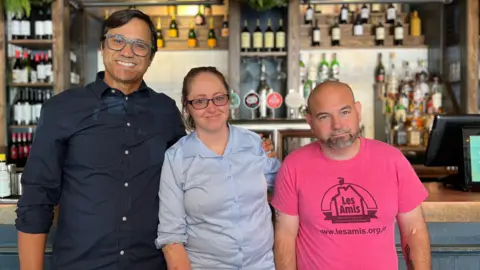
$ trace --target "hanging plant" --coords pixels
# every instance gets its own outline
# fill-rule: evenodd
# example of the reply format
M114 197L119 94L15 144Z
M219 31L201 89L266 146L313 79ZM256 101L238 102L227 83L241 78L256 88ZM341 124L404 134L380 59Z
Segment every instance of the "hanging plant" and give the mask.
M15 14L19 14L23 15L26 14L26 16L30 16L31 8L30 0L0 0L6 12Z
M17 14L25 15L29 18L31 11L31 6L33 5L37 6L41 6L45 4L50 4L54 1L52 0L0 0L0 4L4 6L5 11L10 13Z
M263 11L271 9L277 7L286 7L288 4L288 0L238 0L241 2L246 3L254 9L258 11Z

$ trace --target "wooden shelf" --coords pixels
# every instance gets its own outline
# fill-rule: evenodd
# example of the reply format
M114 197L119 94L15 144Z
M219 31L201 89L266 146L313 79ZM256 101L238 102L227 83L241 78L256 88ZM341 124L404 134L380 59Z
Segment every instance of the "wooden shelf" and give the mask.
M240 52L240 56L249 57L280 57L287 56L287 52Z
M358 49L362 48L365 49L400 48L428 48L428 46L424 44L424 36L414 37L405 37L403 43L405 45L398 46L394 46L393 36L386 36L384 42L384 46L379 46L375 45L375 40L374 36L342 36L340 42L340 46L331 46L331 37L323 34L322 43L323 45L315 47L311 46L311 38L302 38L300 42L300 49L325 49L329 48L332 49L351 48Z
M9 43L10 44L14 45L31 49L36 49L40 50L45 49L51 49L53 44L53 40L36 40L26 39L24 40L10 40Z
M408 146L396 146L396 148L403 152L424 152L426 151L426 147L420 146L416 147Z
M193 48L189 48L187 42L187 40L177 39L165 40L165 47L161 48L158 49L158 52L165 51L187 51L210 50L228 50L228 41L227 39L223 39L217 38L217 46L214 48L209 48L207 44L207 40L206 39L202 40L197 40L197 47Z
M317 19L319 24L328 24L333 25L335 21L335 19L339 17L339 14L335 13L327 13L329 14L321 13L314 13L314 18L313 22L314 24ZM382 12L378 13L370 13L370 17L369 22L372 23L377 24L378 20L378 19L382 19L382 23L384 26L388 26L392 24L386 24L386 14L385 12ZM408 23L409 14L405 13L399 13L401 14L397 14L398 17L399 15L402 19L402 23ZM355 13L354 17L352 17L352 13L349 13L348 20L349 18L349 22L355 22L354 18L356 19L357 14ZM300 25L303 26L305 25L304 16L300 16Z
M222 28L224 16L222 15L215 15L211 16L205 16L206 21L204 25L199 26L195 25L196 30L203 29L209 29L209 18L213 16L214 25L214 29L218 30ZM189 29L191 24L194 20L194 16L178 16L177 14L176 19L177 27L179 30L184 29ZM171 16L164 15L162 16L152 16L151 19L155 26L157 23L157 18L161 18L162 33L167 33L170 25L171 20Z
M11 87L22 87L39 88L46 88L53 87L53 84L49 83L9 83L8 85Z
M36 125L10 125L10 127L9 125L10 129L23 129L36 128Z

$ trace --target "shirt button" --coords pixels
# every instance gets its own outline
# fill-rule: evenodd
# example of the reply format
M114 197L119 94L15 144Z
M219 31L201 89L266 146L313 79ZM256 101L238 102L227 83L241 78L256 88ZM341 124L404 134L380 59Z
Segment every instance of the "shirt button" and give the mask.
M231 178L231 176L228 176L227 179L230 180Z
M128 182L125 182L124 185L126 187L128 187L129 183L128 185Z
M127 126L130 126L130 123L128 121Z
M111 93L115 93L115 90L113 89L112 88Z
M239 226L239 224L236 224L237 229Z
M128 100L128 97L125 97L125 100Z
M125 155L128 155L129 153L129 151L127 150L125 150Z
M125 216L121 219L124 221L128 220L127 219Z
M124 251L122 249L120 252L120 255L124 255Z
M240 246L238 249L240 252L243 251L243 250Z

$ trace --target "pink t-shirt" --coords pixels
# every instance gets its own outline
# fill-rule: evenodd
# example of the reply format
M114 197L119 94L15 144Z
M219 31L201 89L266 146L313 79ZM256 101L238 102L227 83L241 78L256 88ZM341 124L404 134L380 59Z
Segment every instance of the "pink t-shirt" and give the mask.
M314 142L288 155L278 172L272 202L273 207L286 214L300 217L299 231L296 243L297 264L298 270L316 270L320 269L337 270L398 270L398 260L394 240L395 219L397 214L411 211L423 202L428 194L409 162L399 150L383 142L362 138L360 151L354 158L344 161L331 160L323 155L318 144Z

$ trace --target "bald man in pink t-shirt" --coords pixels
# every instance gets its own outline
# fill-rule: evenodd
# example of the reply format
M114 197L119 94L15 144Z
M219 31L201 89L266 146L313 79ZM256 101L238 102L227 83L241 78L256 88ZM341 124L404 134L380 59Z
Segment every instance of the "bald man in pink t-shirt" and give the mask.
M352 91L347 85L339 82L326 82L317 86L309 98L307 120L318 141L303 147L287 156L278 172L272 204L276 211L275 234L275 261L277 270L398 270L398 260L395 245L394 233L396 219L400 230L403 251L408 269L431 269L430 241L421 206L428 194L410 164L399 150L385 143L360 137L361 106L359 102L355 102Z

